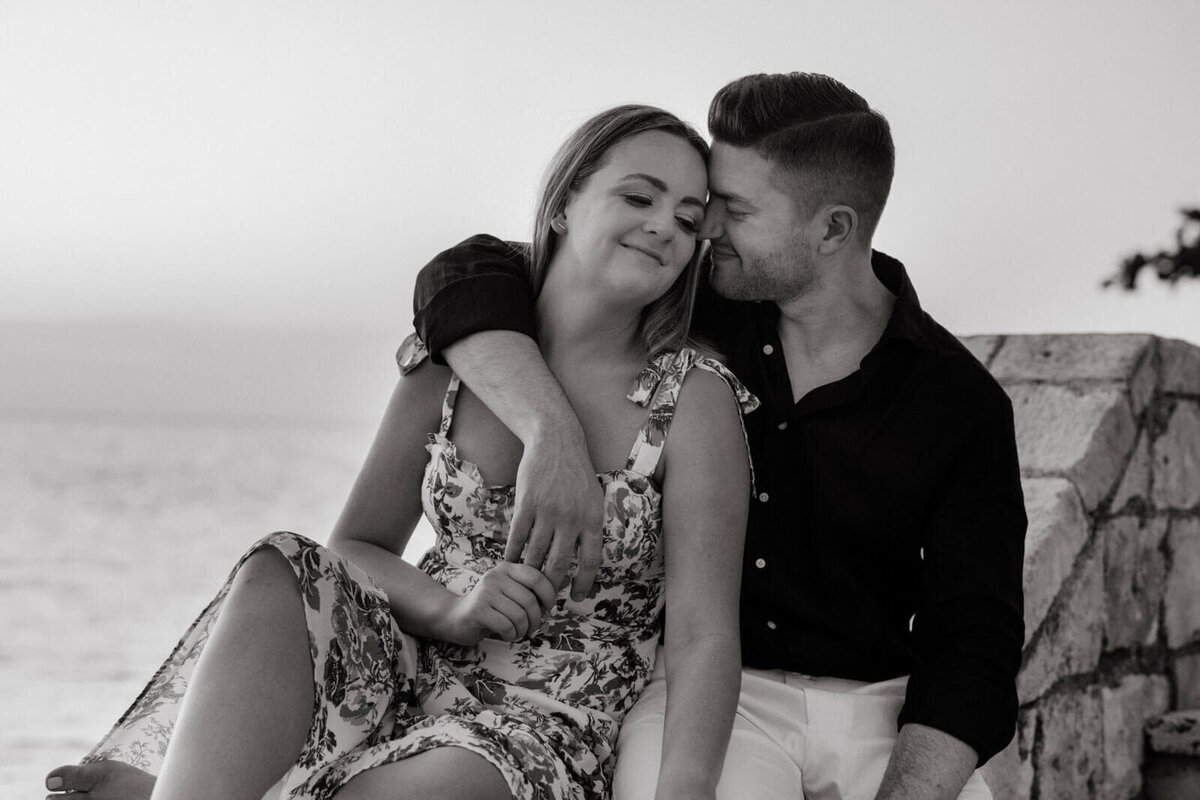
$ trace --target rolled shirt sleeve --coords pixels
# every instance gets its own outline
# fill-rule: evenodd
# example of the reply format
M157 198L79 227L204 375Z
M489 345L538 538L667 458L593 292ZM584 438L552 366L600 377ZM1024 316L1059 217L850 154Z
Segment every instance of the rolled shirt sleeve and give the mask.
M533 292L529 277L526 246L503 241L487 234L478 234L440 253L421 269L417 277L413 303L415 329L428 348L431 359L436 363L445 364L443 350L465 337L484 330L510 330L533 337L537 331Z
M434 362L444 365L443 350L464 337L486 330L510 330L534 337L536 330L535 299L529 275L527 244L504 241L487 234L477 234L440 253L423 267L417 277L413 298L414 326ZM727 349L747 322L753 304L729 300L717 294L706 279L700 282L692 322L692 333L700 341L722 351ZM711 265L706 255L702 268L706 276Z
M1018 704L1016 685L1024 637L1022 576L1026 516L1020 482L1011 402L990 377L978 380L974 414L951 465L950 478L936 505L923 549L919 609L913 621L913 640L916 658L898 724L919 723L955 736L976 750L981 765L1007 745L1014 733Z

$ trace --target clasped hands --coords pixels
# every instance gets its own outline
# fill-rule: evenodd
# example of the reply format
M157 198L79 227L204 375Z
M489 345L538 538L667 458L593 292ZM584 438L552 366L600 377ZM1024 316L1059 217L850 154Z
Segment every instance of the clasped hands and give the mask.
M570 577L571 597L578 601L587 597L602 561L603 491L585 449L547 442L527 445L518 469L514 511L503 561L484 574L470 592L452 601L446 615L447 641L472 646L488 636L511 642L528 636L539 628L543 616L551 609ZM573 563L577 565L573 576L567 575Z

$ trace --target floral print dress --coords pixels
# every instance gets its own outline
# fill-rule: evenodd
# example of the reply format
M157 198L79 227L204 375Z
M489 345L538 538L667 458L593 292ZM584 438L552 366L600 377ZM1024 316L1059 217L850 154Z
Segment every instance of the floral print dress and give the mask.
M328 799L357 773L437 747L454 746L477 753L498 769L515 798L601 800L608 797L617 728L649 677L662 624L664 581L660 491L652 479L686 373L698 366L725 379L745 413L758 403L722 365L688 350L658 356L643 370L628 398L650 410L624 468L597 475L604 488L603 562L589 596L580 602L561 596L535 633L513 644L490 638L468 647L414 637L399 630L382 591L353 563L304 537L281 531L254 544L129 710L84 760L114 759L157 773L188 682L235 574L250 553L273 546L295 570L309 630L315 691L314 720L301 756L267 797ZM418 566L455 593L465 594L485 572L502 559L513 507L514 487L484 485L477 466L461 458L449 436L459 381L454 375L445 398L439 432L430 435L421 500L438 538ZM397 356L404 373L414 368L427 354L412 336Z

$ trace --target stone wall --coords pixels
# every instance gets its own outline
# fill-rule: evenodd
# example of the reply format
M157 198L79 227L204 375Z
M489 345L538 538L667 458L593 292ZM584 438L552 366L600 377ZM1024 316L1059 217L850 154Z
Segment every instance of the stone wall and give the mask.
M1025 557L1026 642L1018 688L1021 710L1015 740L984 769L997 800L1046 800L1062 798L1132 799L1140 794L1145 721L1173 708L1200 708L1200 347L1145 335L972 336L963 341L1003 385L1013 401L1029 524Z

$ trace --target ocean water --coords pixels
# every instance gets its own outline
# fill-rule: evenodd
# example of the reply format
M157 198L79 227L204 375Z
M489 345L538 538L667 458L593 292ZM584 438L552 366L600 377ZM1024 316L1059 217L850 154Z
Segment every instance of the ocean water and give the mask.
M274 530L292 530L324 543L343 504L374 433L374 423L311 424L209 420L188 422L18 419L0 419L0 605L0 798L42 798L42 778L51 767L80 759L126 709L190 623L224 581L232 565L253 541ZM432 532L422 522L405 555L412 559L432 543Z

